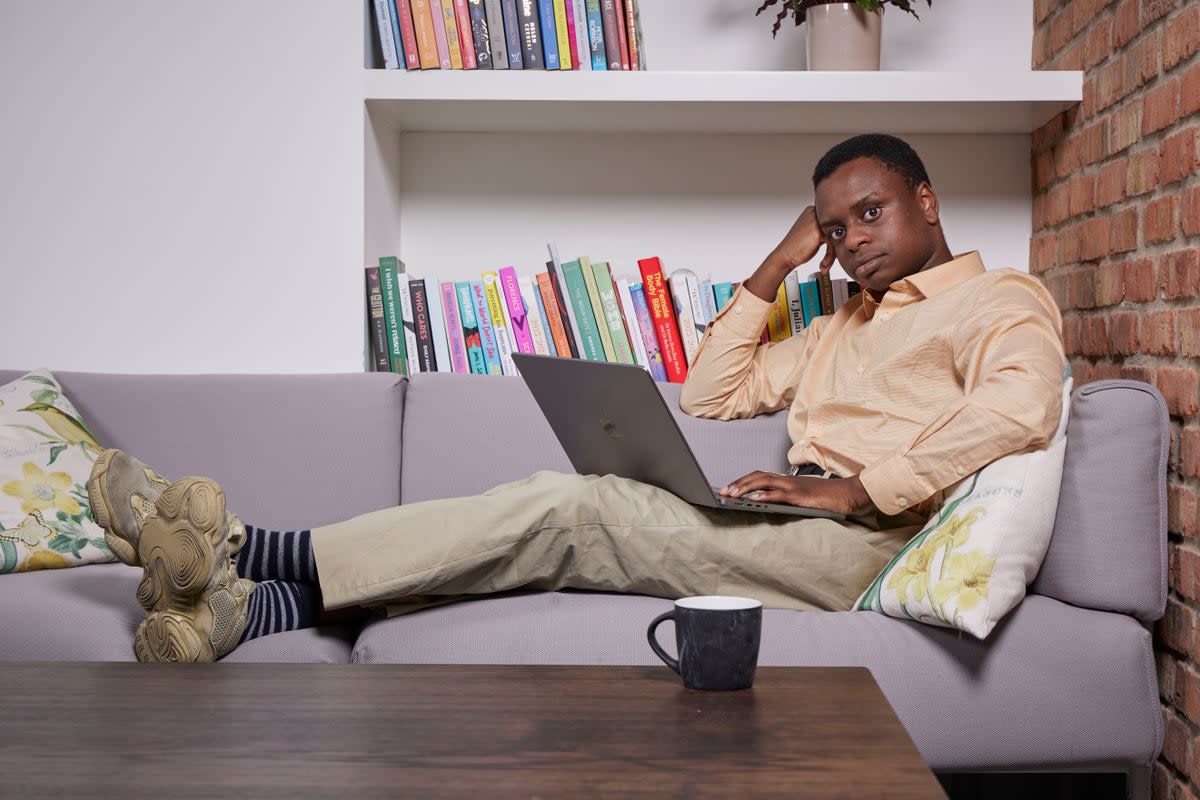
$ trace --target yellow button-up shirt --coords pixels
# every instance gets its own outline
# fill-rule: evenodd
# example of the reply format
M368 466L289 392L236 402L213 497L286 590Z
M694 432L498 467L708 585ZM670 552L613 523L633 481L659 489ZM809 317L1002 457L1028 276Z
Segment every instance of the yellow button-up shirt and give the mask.
M790 407L788 428L793 444L787 456L792 464L813 463L844 477L858 475L875 505L887 515L919 505L1002 455L1046 445L1060 417L1066 366L1058 307L1041 283L1027 274L1009 269L988 271L974 251L893 283L878 303L864 290L832 315L817 318L805 330L779 343L759 344L772 305L741 288L708 328L681 392L681 409L695 416L725 419L742 418Z

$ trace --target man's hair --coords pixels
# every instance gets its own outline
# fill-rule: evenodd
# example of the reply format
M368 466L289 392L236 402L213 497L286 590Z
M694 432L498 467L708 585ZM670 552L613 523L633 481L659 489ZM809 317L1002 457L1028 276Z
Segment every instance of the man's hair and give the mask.
M813 174L814 188L827 178L839 167L848 162L861 157L873 158L901 176L910 189L915 189L923 182L931 185L925 166L913 148L906 141L891 135L874 133L856 136L846 140L833 147L818 161Z

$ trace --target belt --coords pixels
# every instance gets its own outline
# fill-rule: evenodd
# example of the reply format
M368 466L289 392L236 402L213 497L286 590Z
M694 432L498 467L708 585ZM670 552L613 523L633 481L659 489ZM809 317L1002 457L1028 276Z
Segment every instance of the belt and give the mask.
M810 463L803 463L805 464L792 465L789 471L790 476L812 476L825 478L838 477L832 472L818 465Z

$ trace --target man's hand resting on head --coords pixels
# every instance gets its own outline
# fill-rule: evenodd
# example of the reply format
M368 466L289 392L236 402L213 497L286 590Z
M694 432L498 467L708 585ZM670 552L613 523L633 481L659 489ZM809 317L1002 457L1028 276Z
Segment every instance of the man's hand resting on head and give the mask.
M850 515L861 514L869 511L875 506L858 477L842 478L824 478L809 476L792 476L760 471L756 471L734 481L720 490L720 495L758 502L786 504L815 508Z

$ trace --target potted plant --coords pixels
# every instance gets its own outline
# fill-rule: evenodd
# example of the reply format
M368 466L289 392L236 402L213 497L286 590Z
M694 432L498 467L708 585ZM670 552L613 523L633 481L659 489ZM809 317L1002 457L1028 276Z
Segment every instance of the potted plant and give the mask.
M777 34L783 21L790 15L797 27L807 21L806 38L808 69L813 70L879 70L881 16L885 6L894 6L917 17L913 6L920 0L856 0L852 2L838 2L834 0L764 0L755 12L757 16L778 3L780 7L772 29L773 38ZM927 5L931 6L933 0L926 0Z

